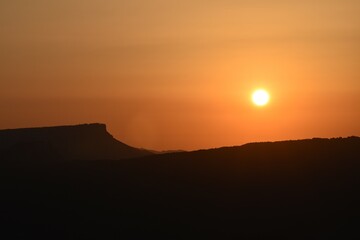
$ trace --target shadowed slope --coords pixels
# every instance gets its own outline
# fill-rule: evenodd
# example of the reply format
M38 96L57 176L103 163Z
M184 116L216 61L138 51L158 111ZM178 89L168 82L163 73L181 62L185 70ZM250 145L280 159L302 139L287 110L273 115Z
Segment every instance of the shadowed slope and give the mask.
M358 230L360 211L359 203L360 169L360 137L332 139L316 139L267 143L252 143L237 147L229 147L191 152L171 153L131 159L96 161L61 161L19 165L3 164L0 170L2 197L0 201L0 218L4 223L4 229L8 230L16 239L43 236L53 239L144 239L148 238L165 239L310 239L356 239L360 237Z
M83 125L36 128L5 130L0 130L0 150L7 158L20 160L27 158L44 159L75 160L73 159L84 160L107 159L120 159L150 155L151 153L145 150L136 149L118 141L109 134L106 129L106 125L102 124L85 124Z

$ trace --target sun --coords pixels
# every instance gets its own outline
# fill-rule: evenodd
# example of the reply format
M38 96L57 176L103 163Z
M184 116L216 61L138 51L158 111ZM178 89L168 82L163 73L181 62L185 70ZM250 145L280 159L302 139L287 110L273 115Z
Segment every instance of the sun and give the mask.
M259 90L254 91L252 95L252 99L253 103L257 106L263 106L267 105L270 99L270 95L269 94L266 90L262 89L257 89Z

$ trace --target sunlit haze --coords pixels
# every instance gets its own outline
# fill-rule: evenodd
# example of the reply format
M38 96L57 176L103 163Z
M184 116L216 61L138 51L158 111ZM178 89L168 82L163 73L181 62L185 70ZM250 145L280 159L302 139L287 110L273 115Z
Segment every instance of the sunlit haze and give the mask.
M63 125L96 122L106 123L109 131L119 140L133 146L159 150L208 148L242 144L254 141L271 141L275 140L360 135L360 0L354 0L241 0L237 1L189 0L178 1L170 0L85 0L43 1L1 0L0 7L0 129L41 126ZM260 86L264 86L270 95L270 103L260 108L254 105L249 97Z

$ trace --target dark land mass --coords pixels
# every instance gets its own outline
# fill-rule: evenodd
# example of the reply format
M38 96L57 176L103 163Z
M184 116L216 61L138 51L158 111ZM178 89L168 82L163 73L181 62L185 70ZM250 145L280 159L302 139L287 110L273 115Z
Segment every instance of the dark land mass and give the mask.
M153 154L146 150L133 148L117 140L107 132L105 124L84 124L82 125L52 127L34 128L7 130L0 130L0 151L8 160L11 159L15 161L36 161L43 160L47 161L64 160L94 160L103 159L114 160L144 156Z
M48 145L33 143L31 130L11 130L0 131L0 184L1 196L0 201L1 239L228 239L330 239L360 239L360 193L360 137L328 139L318 139L248 144L238 147L228 147L201 151L160 154L124 159L116 159L104 149L112 149L115 140L109 141L110 147L106 146L100 134L99 139L89 139L91 148L78 138L73 146L72 131L77 131L84 127L66 128L67 134ZM86 131L80 135L90 138L95 137ZM29 131L31 134L26 143L22 141ZM125 149L139 150L120 144ZM104 125L95 125L104 131ZM14 140L14 135L23 137ZM53 147L66 145L66 148ZM149 152L142 150L140 155Z

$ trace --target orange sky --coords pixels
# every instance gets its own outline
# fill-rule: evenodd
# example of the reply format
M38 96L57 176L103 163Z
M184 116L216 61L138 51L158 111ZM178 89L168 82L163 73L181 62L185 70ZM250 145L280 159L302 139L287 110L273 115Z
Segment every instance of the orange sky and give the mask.
M110 132L120 140L134 146L155 149L193 149L235 145L255 141L360 135L360 0L224 0L220 1L210 0L130 0L66 0L58 1L36 0L29 1L13 0L1 0L0 8L0 129L11 128L101 122L106 123ZM250 100L252 91L260 87L266 88L271 94L271 101L268 106L261 108L254 107Z

